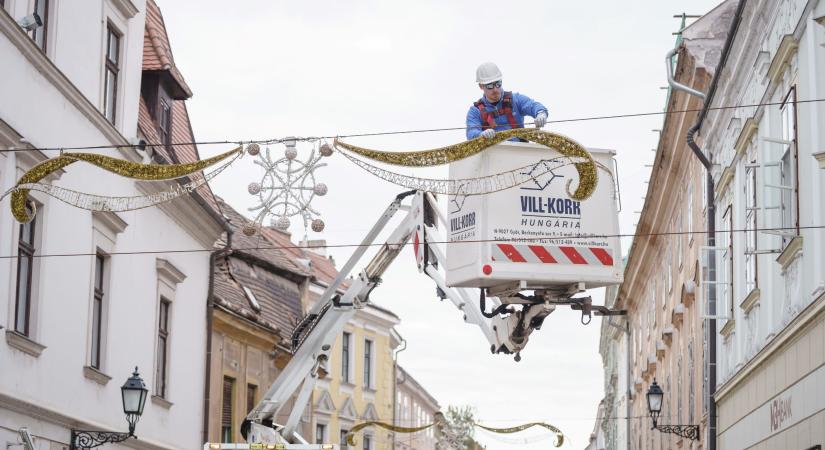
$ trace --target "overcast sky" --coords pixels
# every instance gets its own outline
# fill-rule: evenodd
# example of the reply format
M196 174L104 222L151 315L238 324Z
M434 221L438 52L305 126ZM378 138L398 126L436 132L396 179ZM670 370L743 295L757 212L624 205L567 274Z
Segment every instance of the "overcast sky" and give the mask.
M197 140L244 140L291 136L322 136L463 126L468 107L481 95L473 76L478 63L494 60L504 73L504 88L525 94L549 107L549 120L659 111L665 106L665 53L673 46L678 23L673 14L703 14L717 5L717 0L588 1L529 1L513 2L420 0L413 2L366 1L336 2L249 0L230 2L214 0L186 1L157 0L164 14L176 62L195 95L187 102ZM409 344L398 360L443 405L473 405L481 422L494 426L509 426L530 421L546 421L562 429L570 439L563 448L584 448L592 431L598 403L603 395L603 371L598 349L600 322L597 318L588 326L580 325L578 313L560 309L546 319L543 329L533 334L519 364L507 355L490 355L487 342L477 328L463 323L451 304L437 301L433 284L416 270L411 251L405 251L384 276L384 283L372 293L373 300L399 314L403 323L397 328ZM662 116L549 124L545 130L562 133L588 146L617 150L623 211L620 215L621 232L632 233L642 202L651 163ZM335 245L357 243L401 188L373 178L338 155L316 174L329 188L329 194L314 203L328 226L320 237ZM463 141L463 130L351 139L351 143L387 150L427 149ZM255 203L245 187L263 175L247 158L213 181L213 190L242 212ZM491 449L542 449L550 447L551 439L519 444L501 442L481 431L476 437ZM352 249L337 247L332 252L340 268ZM202 157L227 150L230 146L201 146ZM515 441L544 433L526 432L505 437ZM293 238L298 241L305 233L293 219ZM406 173L446 175L446 168Z

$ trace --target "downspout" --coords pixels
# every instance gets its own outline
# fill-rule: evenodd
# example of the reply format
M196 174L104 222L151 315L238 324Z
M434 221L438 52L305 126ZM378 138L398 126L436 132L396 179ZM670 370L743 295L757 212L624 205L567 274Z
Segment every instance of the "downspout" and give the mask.
M747 0L739 0L736 11L732 20L726 40L710 88L706 97L702 96L704 103L696 122L687 133L686 140L687 144L706 169L707 197L707 222L708 246L715 247L715 214L714 193L715 187L712 174L712 164L710 160L695 142L694 135L700 129L716 90L720 76L730 52L731 47ZM717 427L716 406L714 396L716 389L716 362L717 358L716 333L716 320L708 320L708 396L706 400L708 404L708 450L716 450ZM708 296L708 313L711 317L716 315L716 291L711 289ZM716 278L715 263L714 258L709 258L709 281L713 282Z
M205 364L203 412L202 427L202 443L208 442L209 423L211 372L212 342L213 316L214 302L213 303L215 268L217 258L226 256L231 254L232 236L233 233L230 225L227 220L223 217L209 205L205 201L199 194L193 193L192 197L222 226L226 234L226 242L223 248L211 252L209 263L209 277L206 304L206 341Z
M407 341L401 337L403 347L395 351L393 355L393 382L392 415L392 424L397 425L396 421L397 401L397 384L398 386L397 371L398 365L397 360L398 354L403 351L407 348ZM392 449L395 450L395 434L393 431Z

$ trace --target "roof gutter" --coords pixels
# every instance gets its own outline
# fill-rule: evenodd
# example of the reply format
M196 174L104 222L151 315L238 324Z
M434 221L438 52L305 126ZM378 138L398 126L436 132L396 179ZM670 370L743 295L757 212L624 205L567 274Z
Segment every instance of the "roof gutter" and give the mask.
M712 164L709 158L696 143L694 139L695 132L699 131L706 116L718 85L720 76L724 68L740 23L742 14L747 0L739 0L718 64L707 95L699 95L704 101L696 123L687 132L686 140L687 144L706 169L707 197L707 222L708 244L711 248L715 246L715 215L714 194L715 188L712 173ZM716 336L717 332L715 320L709 320L706 328L708 347L708 396L705 400L708 406L708 435L707 446L708 450L717 450L717 410L714 397L716 390L716 367L717 355ZM709 290L708 301L708 314L712 316L716 315L716 296L714 290ZM709 258L709 271L710 281L715 281L715 259ZM669 63L668 81L673 88L682 90L672 77L670 71L672 67Z

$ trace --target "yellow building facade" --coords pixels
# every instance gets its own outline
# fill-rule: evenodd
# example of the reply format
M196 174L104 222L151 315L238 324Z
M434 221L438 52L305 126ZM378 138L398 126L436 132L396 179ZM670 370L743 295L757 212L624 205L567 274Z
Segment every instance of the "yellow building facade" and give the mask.
M393 351L401 342L393 327L400 321L393 313L372 304L356 313L355 318L348 323L334 345L329 363L329 375L317 384L313 396L313 425L315 442L343 443L348 432L358 423L369 421L393 422ZM356 434L356 449L379 450L392 448L392 434L380 428L369 428Z

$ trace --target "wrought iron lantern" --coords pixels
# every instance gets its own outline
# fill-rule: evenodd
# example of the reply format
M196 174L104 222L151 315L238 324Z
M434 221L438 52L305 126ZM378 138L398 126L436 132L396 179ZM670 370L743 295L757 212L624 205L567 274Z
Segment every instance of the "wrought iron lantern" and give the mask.
M671 433L692 440L699 440L699 425L659 425L657 422L662 408L664 393L657 383L655 379L646 394L649 413L653 422L653 428L663 433Z
M88 430L71 430L70 450L76 450L93 448L108 443L118 443L135 436L134 431L137 423L143 412L148 391L143 380L139 375L137 366L134 372L121 388L123 410L130 428L128 432L115 432Z

